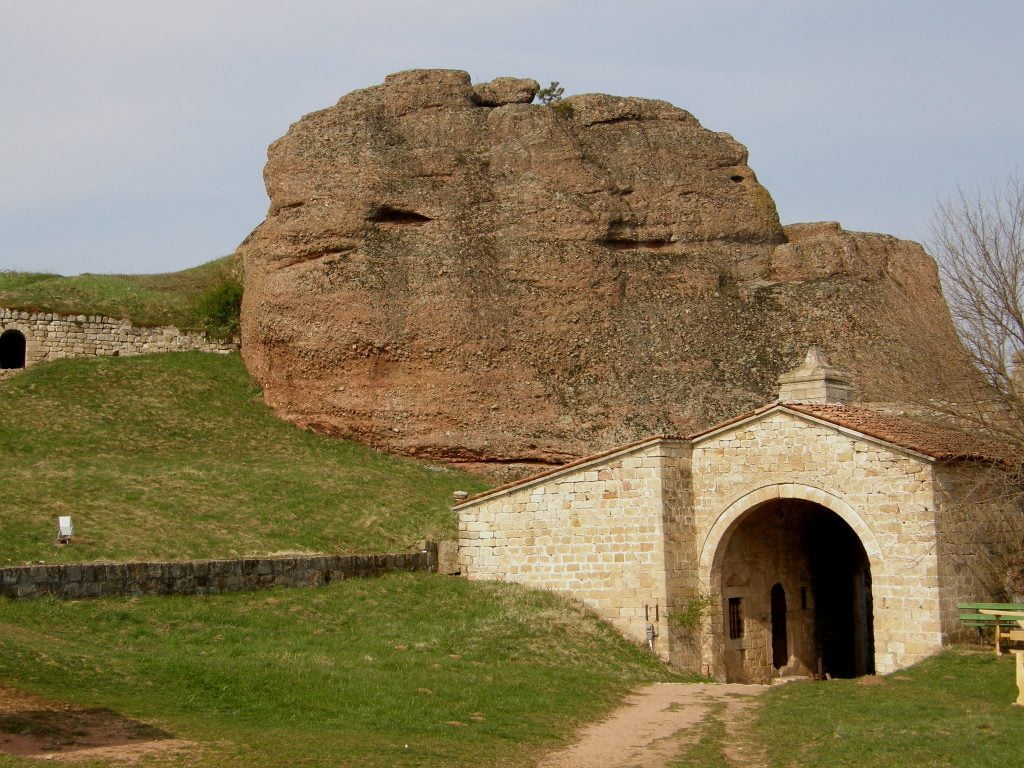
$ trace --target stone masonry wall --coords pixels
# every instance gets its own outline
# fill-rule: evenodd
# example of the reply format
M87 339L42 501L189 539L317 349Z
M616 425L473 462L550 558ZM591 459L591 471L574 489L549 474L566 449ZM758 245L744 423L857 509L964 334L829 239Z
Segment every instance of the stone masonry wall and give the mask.
M1004 558L1009 552L1016 551L1024 537L1024 527L1018 507L1012 500L1017 497L1016 478L1003 474L999 468L964 464L939 464L936 468L938 491L938 539L939 575L942 588L942 616L944 636L949 640L975 638L977 630L965 628L959 620L958 602L1003 602L1011 597L1004 593L1007 562Z
M241 559L16 566L0 568L0 596L12 599L31 599L48 596L66 599L121 596L214 594L279 587L303 587L323 585L348 578L373 576L392 571L435 571L437 567L437 545L429 542L421 551L412 553L341 556L324 555Z
M544 477L517 488L458 506L461 574L471 579L512 581L561 593L585 603L634 642L645 642L647 624L656 625L655 651L664 658L669 657L666 587L666 557L663 521L664 464L682 461L675 443L663 441L628 448L606 457ZM680 471L673 482L685 482ZM673 493L685 493L679 487Z
M875 664L880 674L918 661L940 649L942 642L936 539L934 477L930 462L792 415L777 412L757 421L746 422L697 442L693 449L694 514L696 528L707 538L701 551L693 554L694 567L700 558L700 581L713 590L721 576L710 563L725 535L720 522L772 498L804 498L839 512L844 511L869 556L873 579ZM705 663L721 663L722 621L715 621L704 649Z
M666 579L666 599L669 617L666 626L670 662L680 667L701 673L701 651L696 628L684 627L671 619L673 614L684 610L689 601L700 596L700 587L693 564L693 553L697 547L697 531L694 525L692 503L691 446L681 440L661 444Z
M210 339L204 333L185 333L172 326L152 327L135 327L127 320L91 315L63 315L51 313L29 312L0 308L0 333L10 330L20 331L26 338L26 367L38 362L64 358L122 355L128 356L159 352L194 350L224 354L238 348L235 343Z

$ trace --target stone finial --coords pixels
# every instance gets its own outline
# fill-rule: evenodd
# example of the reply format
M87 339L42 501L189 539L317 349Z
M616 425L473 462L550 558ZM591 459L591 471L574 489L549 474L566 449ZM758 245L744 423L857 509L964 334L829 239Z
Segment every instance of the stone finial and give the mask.
M851 402L855 396L851 380L848 374L828 365L817 346L811 346L807 351L804 361L796 368L779 376L779 402L806 402L843 404Z

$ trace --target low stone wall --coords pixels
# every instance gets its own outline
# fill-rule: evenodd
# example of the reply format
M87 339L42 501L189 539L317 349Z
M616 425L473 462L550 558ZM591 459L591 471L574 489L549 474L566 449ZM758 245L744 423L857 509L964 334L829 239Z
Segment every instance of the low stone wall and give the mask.
M35 363L63 358L102 356L130 356L159 352L194 350L224 354L237 349L237 345L229 341L212 340L205 333L185 333L172 326L152 327L135 327L127 320L100 316L70 315L23 311L0 308L0 333L11 330L19 331L25 338L25 365L29 366Z
M185 561L32 565L0 568L0 596L12 599L31 599L48 596L66 599L121 596L214 594L282 587L306 587L323 585L349 578L375 576L392 571L437 571L437 544L428 541L421 551L411 553L341 556L328 555Z

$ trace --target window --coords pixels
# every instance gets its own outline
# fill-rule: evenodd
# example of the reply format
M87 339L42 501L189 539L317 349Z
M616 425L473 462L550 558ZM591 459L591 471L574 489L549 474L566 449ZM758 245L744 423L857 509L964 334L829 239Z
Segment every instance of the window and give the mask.
M743 622L741 604L741 597L733 597L728 599L729 639L739 639L743 637Z

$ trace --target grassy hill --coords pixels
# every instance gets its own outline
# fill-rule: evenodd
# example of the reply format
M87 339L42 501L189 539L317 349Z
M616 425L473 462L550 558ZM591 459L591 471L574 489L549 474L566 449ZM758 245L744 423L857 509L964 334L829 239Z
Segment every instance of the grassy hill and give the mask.
M174 325L183 330L205 330L208 325L208 307L204 306L204 300L221 285L238 280L240 267L235 256L229 256L189 269L172 273L145 275L116 275L86 274L68 277L46 273L0 271L0 306L19 310L107 316L130 319L133 324L141 326Z
M44 600L18 603L0 601L0 682L86 708L109 708L196 744L181 756L142 764L227 768L457 766L530 766L535 755L569 737L575 725L599 715L636 683L672 678L659 662L632 645L591 614L549 593L428 574L398 574L376 579L354 579L319 588L185 598L110 599L68 602ZM63 727L32 707L20 714L0 711L0 732ZM29 766L39 762L0 757L0 765Z
M192 744L175 757L144 759L141 765L236 768L363 766L383 768L525 766L570 737L575 726L598 717L635 684L674 678L665 668L587 612L554 595L509 584L472 582L430 574L396 574L376 579L353 579L321 588L196 597L0 602L0 682L83 708L107 708ZM1016 698L1012 657L952 649L893 676L776 686L754 701L755 711L736 726L717 711L686 734L691 743L672 768L725 768L744 764L775 768L904 768L911 766L996 768L1024 764L1023 711L1010 703ZM75 743L74 720L31 708L0 711L0 734L56 730L55 737ZM0 755L0 765L29 767L39 762Z
M473 476L393 458L359 445L309 434L279 420L262 402L237 355L218 356L195 352L132 357L65 360L32 367L0 385L0 564L116 559L222 557L285 551L372 552L403 550L422 538L453 538L457 529L449 508L452 490L480 491L487 485ZM72 515L77 535L73 543L63 548L54 543L56 516Z
M48 733L59 743L74 744L81 721L62 707L77 707L93 719L128 717L116 727L188 740L184 752L140 757L140 765L210 766L514 766L568 738L576 725L598 716L638 682L674 679L659 661L635 647L594 615L552 594L427 574L396 574L375 579L352 579L323 588L193 597L14 602L0 599L0 734ZM482 491L487 484L470 475L390 457L360 445L319 437L283 422L262 404L238 357L188 352L135 357L64 360L31 367L0 385L0 563L227 556L284 551L374 552L405 549L419 539L454 537L455 520L449 509L452 490ZM40 707L11 708L2 701L8 686L55 700L62 715ZM77 536L68 547L55 544L55 517L71 513ZM32 765L37 761L0 754L0 765Z

